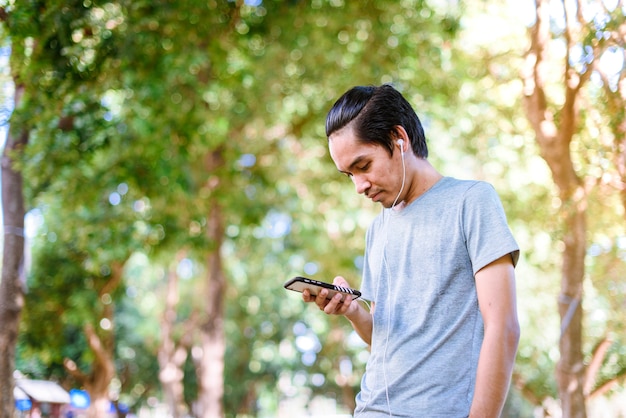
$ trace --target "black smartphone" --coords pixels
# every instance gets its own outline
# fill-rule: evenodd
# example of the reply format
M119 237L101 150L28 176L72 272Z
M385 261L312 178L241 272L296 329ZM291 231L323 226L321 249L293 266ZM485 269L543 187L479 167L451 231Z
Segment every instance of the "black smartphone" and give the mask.
M321 289L325 288L329 290L327 297L327 299L331 299L334 295L338 293L351 296L355 299L360 297L362 293L357 290L349 288L337 286L329 283L319 281L304 277L297 276L285 282L284 287L289 290L301 292L308 288L312 296L316 296Z

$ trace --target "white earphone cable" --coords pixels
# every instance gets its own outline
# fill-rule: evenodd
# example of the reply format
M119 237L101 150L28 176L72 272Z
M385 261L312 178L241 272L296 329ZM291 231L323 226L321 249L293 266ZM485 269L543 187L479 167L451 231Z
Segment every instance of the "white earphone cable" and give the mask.
M391 207L393 210L400 196L403 191L405 185L406 175L406 170L404 158L404 151L402 147L401 150L401 156L403 172L401 187ZM404 145L400 145L401 147Z

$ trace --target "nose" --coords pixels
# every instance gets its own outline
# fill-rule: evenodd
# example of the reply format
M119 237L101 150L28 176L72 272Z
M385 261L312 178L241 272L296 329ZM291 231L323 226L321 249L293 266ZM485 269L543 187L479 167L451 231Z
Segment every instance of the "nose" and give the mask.
M358 175L354 175L353 174L352 179L355 185L357 193L359 194L363 194L367 192L367 190L371 187L371 183L364 177L366 176Z

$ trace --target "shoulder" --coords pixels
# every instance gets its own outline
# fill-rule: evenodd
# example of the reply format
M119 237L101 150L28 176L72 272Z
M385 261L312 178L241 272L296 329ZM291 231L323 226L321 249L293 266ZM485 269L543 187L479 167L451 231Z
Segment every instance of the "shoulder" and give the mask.
M479 180L463 180L450 177L444 177L433 187L433 191L447 199L451 199L459 201L463 201L467 200L472 201L480 201L484 199L498 199L497 193L492 185L487 182Z
M481 193L487 191L495 191L494 187L489 183L485 181L480 180L466 179L458 179L451 177L444 177L442 180L443 185L446 187L458 190L463 190L467 192L476 193Z

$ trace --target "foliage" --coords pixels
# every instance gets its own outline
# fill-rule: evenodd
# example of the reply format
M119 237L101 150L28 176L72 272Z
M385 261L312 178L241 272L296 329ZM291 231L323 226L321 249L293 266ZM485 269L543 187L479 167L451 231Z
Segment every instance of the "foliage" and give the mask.
M412 101L425 125L433 163L446 174L487 179L500 191L510 222L524 250L519 270L520 318L524 331L515 378L524 396L537 405L557 392L553 376L559 327L553 302L558 289L558 230L555 226L554 192L548 182L548 173L519 110L521 90L518 74L525 28L492 2L465 2L454 8L445 2L420 0L344 2L335 0L242 2L241 1L26 2L14 5L8 26L15 56L24 55L20 76L29 81L29 101L13 115L12 123L30 125L32 138L22 163L32 218L42 221L36 237L18 366L38 377L62 377L61 360L66 357L90 363L80 328L84 321L95 321L101 305L95 288L113 262L125 262L125 284L110 295L116 308L116 359L122 399L136 407L157 393L158 318L163 308L165 273L181 249L188 255L177 267L187 269L180 286L179 326L203 305L204 256L214 245L206 237L209 198L216 198L226 210L224 257L227 265L225 397L227 416L258 415L279 409L279 403L322 395L333 398L348 411L368 354L343 319L323 317L281 287L290 276L304 274L328 281L340 273L358 287L364 231L379 209L355 194L349 181L340 177L327 154L323 119L333 100L352 85L392 82ZM610 210L618 205L601 190L593 198L589 278L593 277L589 325L595 339L610 334L617 342L624 325L618 313L623 311L623 231L614 227L624 222ZM580 170L596 172L611 150L596 147L590 135L581 142ZM623 343L613 345L600 382L623 368ZM186 402L191 405L198 393L191 355L185 367ZM226 163L214 171L206 171L206 156L218 150ZM494 13L504 21L484 38L475 39ZM590 113L597 127L604 125L603 112ZM589 103L603 102L601 90Z

